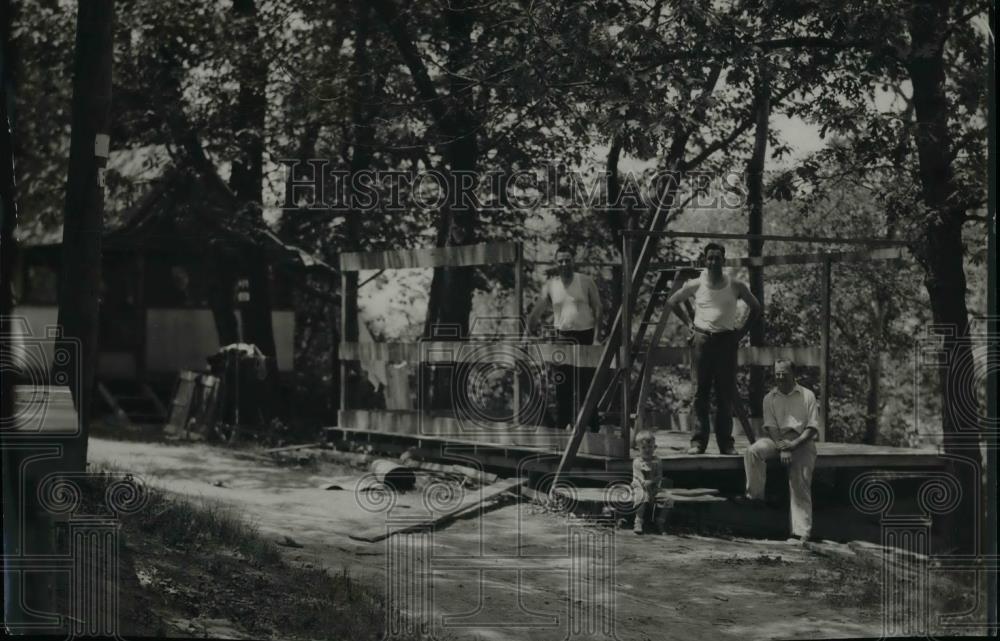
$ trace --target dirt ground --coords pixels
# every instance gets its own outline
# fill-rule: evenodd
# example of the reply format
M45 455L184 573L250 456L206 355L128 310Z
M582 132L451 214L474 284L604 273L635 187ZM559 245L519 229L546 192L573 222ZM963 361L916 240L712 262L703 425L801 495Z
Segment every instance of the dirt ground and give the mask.
M399 601L400 610L417 621L429 606L430 631L444 638L553 640L567 636L574 624L602 639L612 630L619 640L687 638L750 639L882 637L881 598L878 571L844 555L825 555L784 542L712 538L687 533L636 537L629 531L597 526L575 518L551 513L526 501L510 501L478 518L459 520L426 536L396 536L374 544L351 540L348 534L385 526L387 515L366 499L361 506L349 480L364 473L326 462L297 466L280 466L254 454L203 445L124 442L91 438L90 464L114 466L166 491L205 501L233 505L272 540L294 544L282 548L287 560L351 576L391 596L401 592L400 578L414 568L429 568L433 589ZM402 521L425 510L421 492L400 495L389 518ZM586 542L611 543L612 555L573 565ZM406 558L387 553L415 543L414 553ZM321 489L333 479L338 479L345 490ZM600 604L592 611L583 606L591 603ZM442 494L440 501L458 500Z

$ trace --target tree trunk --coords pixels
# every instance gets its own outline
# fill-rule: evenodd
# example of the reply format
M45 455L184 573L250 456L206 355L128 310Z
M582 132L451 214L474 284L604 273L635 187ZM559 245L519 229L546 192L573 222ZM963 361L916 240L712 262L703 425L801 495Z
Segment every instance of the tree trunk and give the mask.
M8 105L13 103L13 86L10 38L13 7L9 0L2 0L0 26L0 172L0 264L0 364L12 363L11 316L13 311L12 288L12 272L15 264L17 248L14 237L17 215L15 192L15 177L13 163L13 137ZM7 430L12 427L15 414L14 399L15 386L14 375L10 367L0 367L0 428ZM3 456L0 457L0 483L9 482L3 470ZM7 603L4 593L6 581L0 581L0 602ZM0 531L12 525L4 523L0 509Z
M431 287L425 336L446 340L463 340L468 336L474 285L475 267L444 267L435 269ZM444 213L439 230L445 232L443 241L439 242L440 247L475 243L476 212L470 208L450 208ZM451 160L452 178L457 181L455 172L474 171L477 164L478 146L473 133L469 133L462 140L452 143L449 155ZM453 409L456 405L454 395L463 393L453 385L453 368L438 368L433 378L432 409Z
M260 42L257 24L257 12L254 0L233 0L234 27L238 42L243 44L236 49L235 72L239 87L237 99L233 114L233 127L237 137L237 157L233 160L230 187L241 202L250 201L261 203L263 172L263 132L266 114L265 94L267 67L257 48Z
M353 94L351 104L351 130L353 137L344 140L343 155L350 155L349 169L350 175L349 186L354 184L354 177L360 172L369 168L373 158L373 147L375 139L370 110L374 99L371 80L372 72L369 51L369 40L371 28L371 18L370 7L363 0L356 0L354 4L356 15L355 43L352 75L354 79ZM358 304L359 272L353 271L345 274L341 303L346 309L346 321L342 341L356 343L359 339L359 309ZM352 207L347 213L346 226L346 237L341 250L351 252L362 250L363 233L362 220L365 212ZM360 391L358 387L362 378L356 367L349 365L347 375L347 392L349 398L356 398ZM353 203L353 196L347 201Z
M67 349L70 357L65 365L57 362L54 366L55 383L69 385L79 415L81 432L73 450L67 454L67 469L83 471L87 456L87 440L97 359L101 276L101 236L103 232L103 169L106 164L109 143L113 50L113 0L79 0L78 5L77 30L75 47L70 157L65 204L59 296L58 323L65 337L57 341L57 350Z
M925 0L914 4L908 18L913 53L907 64L912 85L922 199L932 213L925 224L921 244L916 253L925 270L925 286L928 291L934 324L943 330L941 347L947 359L940 370L939 388L942 402L942 428L945 452L952 457L951 472L959 478L963 489L960 505L949 517L952 522L947 531L955 537L953 543L964 552L971 553L978 549L980 534L973 525L979 523L982 510L982 496L979 409L975 404L974 376L967 369L973 367L963 257L962 225L965 211L957 196L951 157L953 143L948 127L948 105L945 93L945 64L943 52L946 35L949 2L939 0Z
M12 329L10 321L13 312L12 275L16 262L17 248L14 234L18 215L15 194L16 182L13 163L14 142L8 105L13 105L13 80L12 49L10 39L13 8L9 0L3 0L0 28L0 171L0 270L0 336L8 337ZM7 427L14 413L14 379L11 372L6 366L0 369L0 426ZM5 364L13 362L11 351L12 341L3 338L0 342L0 362Z
M747 175L748 187L748 234L759 235L763 233L763 186L770 112L770 84L766 58L762 57L759 64L759 72L755 99L756 121L753 151L748 163ZM749 328L750 344L756 347L765 345L763 305L765 301L764 292L764 267L750 266L749 271L749 285L751 293L761 302L762 312L752 322ZM749 392L749 412L751 417L761 417L764 392L765 368L753 365L750 369ZM758 257L763 255L763 240L748 240L748 252L750 257Z
M463 0L449 3L445 15L448 28L448 69L454 71L449 80L449 98L454 110L454 131L444 133L451 138L447 145L446 154L452 189L456 189L462 173L476 171L478 163L478 124L472 114L473 84L461 71L472 58L471 36L474 22L470 1ZM447 292L447 296L438 296L435 323L457 326L461 336L467 336L472 305L473 283L473 267L447 267L435 270L435 278L441 282L438 292ZM475 239L477 211L458 202L457 208L446 204L439 232L439 245L449 246L474 243Z
M471 59L472 33L475 20L471 1L465 0L448 3L445 14L448 30L448 54L446 68L453 72L449 79L448 96L442 96L433 83L404 18L392 0L371 0L370 4L385 25L408 69L417 91L433 120L438 133L445 139L444 152L451 179L455 180L456 172L475 172L478 161L478 123L472 107L474 82L461 71ZM457 327L460 333L467 334L473 294L473 271L469 268L436 268L433 276L424 335L430 336L435 325L446 323ZM438 227L437 246L459 245L475 242L477 211L470 209L444 207Z
M469 1L450 2L444 16L448 27L448 69L453 72L449 79L449 101L453 108L452 131L443 133L450 138L445 151L450 179L449 190L458 190L462 174L474 174L478 167L479 145L477 132L479 125L473 113L473 84L462 71L472 58L472 31L475 21ZM437 329L444 329L443 340L463 340L468 336L474 286L475 267L444 267L435 269L428 308L428 336L439 336ZM463 202L452 203L453 197L449 194L438 229L438 246L449 246L469 244L476 242L477 211ZM454 397L465 394L453 377L454 368L438 368L433 378L432 409L451 409L465 405Z
M212 267L209 277L208 295L219 343L221 347L239 341L239 326L237 321L234 294L236 279L233 267L239 261L239 256L223 242L219 240L211 240L209 244L211 254L210 263Z
M607 200L609 204L618 202L622 188L618 169L622 148L622 141L620 137L616 136L612 138L606 165L607 195ZM615 248L620 247L620 242L617 235L623 228L623 219L621 213L616 209L608 209L605 214L605 222L612 235L612 243ZM621 305L622 293L618 284L622 282L622 271L621 262L612 268L612 282L616 284L611 289L611 296L606 309L615 310Z
M261 207L244 208L239 215L263 216L263 166L267 71L266 59L259 53L260 36L257 23L257 8L254 0L233 0L234 27L238 43L234 65L239 88L233 115L233 128L237 136L237 156L233 161L229 185L239 204L256 203ZM273 330L269 262L266 252L259 247L248 246L241 248L242 276L248 281L249 301L241 306L242 340L256 345L267 358L266 389L274 389L278 383L277 353ZM275 413L269 394L262 401L265 418Z
M210 165L210 161L201 149L192 154L193 132L188 129L183 113L183 104L181 80L183 76L183 66L172 43L164 42L159 44L157 55L141 61L155 76L154 85L159 93L151 99L164 110L160 113L163 124L173 137L175 143L189 154L187 162L193 172L185 172L180 189L199 190L218 187L205 178L206 169L215 170ZM207 239L202 247L207 256L206 262L210 265L207 278L209 306L212 312L218 340L220 347L239 341L239 323L236 316L235 294L236 272L240 258L226 240L216 237ZM205 216L215 215L206 211Z
M353 75L355 79L351 109L351 130L354 135L352 140L345 140L345 154L352 143L349 168L351 176L349 184L353 184L354 176L370 166L373 156L374 130L367 118L366 107L372 100L370 76L371 72L368 45L370 30L370 9L363 1L355 1L355 9L357 13L353 70ZM359 279L359 272L348 272L346 276L346 290L343 294L342 304L347 306L347 318L344 341L357 341L359 337L357 300ZM360 251L362 240L362 219L364 212L358 209L351 208L346 221L347 237L344 244L344 251Z

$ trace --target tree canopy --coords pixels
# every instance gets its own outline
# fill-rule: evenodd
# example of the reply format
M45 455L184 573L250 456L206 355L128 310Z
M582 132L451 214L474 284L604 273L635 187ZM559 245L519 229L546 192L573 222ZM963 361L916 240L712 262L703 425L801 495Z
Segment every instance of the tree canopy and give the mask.
M983 212L986 199L986 3L881 0L877 2L656 0L494 1L235 0L223 2L121 0L115 4L112 150L161 149L173 168L195 176L203 205L184 214L222 239L247 267L258 264L260 239L268 234L332 266L340 252L513 240L527 242L529 256L544 259L558 241L569 241L582 248L578 259L618 261L618 230L648 225L658 205L667 205L668 226L720 224L747 231L746 172L755 145L766 139L762 205L763 229L908 239L918 269L887 278L858 268L837 308L844 344L860 352L879 346L901 350L919 322L954 325L962 337L981 308ZM12 32L19 60L15 128L23 227L44 229L59 225L69 143L73 2L47 0L19 7ZM362 283L352 276L342 293L332 270L305 270L294 261L273 265L300 274L300 348L327 373L336 343L326 307L334 300L353 306ZM512 285L510 270L456 268L427 275L425 334L435 322L468 325L477 294ZM783 333L794 340L793 318L810 298L809 279L785 286L777 280L770 302L770 340ZM290 161L306 174L319 159L326 193L346 196L341 203L297 200ZM377 181L376 171L443 175L441 183ZM465 173L473 175L478 199L449 204ZM109 171L108 190L127 189L135 177ZM662 258L690 253L689 243L664 243ZM487 176L514 176L511 190L493 190ZM254 311L256 337L265 343L271 327ZM546 182L557 164L580 176ZM681 182L676 195L652 177L672 176ZM579 180L594 199L574 198L572 180ZM760 129L760 96L767 89L766 127ZM963 394L943 379L940 399ZM220 332L234 311L219 305ZM399 309L410 309L413 292L400 294ZM944 433L962 431L944 413ZM613 304L619 295L612 280L604 289ZM727 192L712 208L698 203ZM867 412L859 398L850 412ZM802 130L817 138L804 146Z

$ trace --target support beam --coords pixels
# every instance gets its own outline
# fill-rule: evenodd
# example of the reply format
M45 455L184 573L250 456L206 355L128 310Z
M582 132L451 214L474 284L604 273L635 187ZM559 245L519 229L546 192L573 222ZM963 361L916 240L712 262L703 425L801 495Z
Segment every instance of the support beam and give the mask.
M761 267L791 265L801 265L822 263L827 259L835 263L855 263L879 260L897 261L906 259L909 253L907 249L899 247L890 247L865 251L845 252L821 252L736 258L728 259L724 262L724 266L732 268L745 267ZM652 266L662 272L669 272L680 269L697 267L692 260L683 262L658 263Z
M663 308L665 303L665 299L662 295L671 293L668 288L669 282L674 270L665 270L660 272L654 285L651 291L649 300L640 319L634 343L639 344L643 341L647 327L652 323L652 318L657 308Z
M769 256L730 258L724 263L724 267L770 267L776 265L808 265L823 262L823 256L829 256L834 263L861 263L873 260L906 260L910 253L906 247L895 246L848 252L813 252L797 254L782 254ZM648 265L651 270L662 271L673 271L677 269L699 269L694 261L686 260L684 261L653 262ZM603 262L581 262L573 264L579 267L616 267L621 263ZM536 260L531 262L536 265L554 265L556 261L546 260ZM878 245L884 244L881 240L874 243Z
M508 263L515 262L519 243L494 243L488 244L466 245L363 253L345 252L340 255L339 267L343 271L354 271L363 270L446 267L457 267Z
M527 329L523 313L523 247L519 242L516 246L514 265L514 295L515 313L517 320L517 330L520 335L525 335ZM521 390L519 369L515 366L513 370L513 415L516 423L521 421Z
M987 476L986 487L988 507L983 534L986 545L987 558L997 558L997 470L998 428L997 375L1000 370L1000 328L997 295L997 226L996 214L997 208L996 115L995 42L992 34L988 41L988 69L987 73L988 93L988 165L989 170L987 224L987 265L992 266L988 271L987 304L988 315L987 334L990 345L987 350L987 405L986 454ZM995 567L987 572L987 622L995 631L998 621L998 575ZM992 3L989 9L989 23L996 26L996 4Z
M621 381L622 406L621 411L621 428L622 438L626 444L630 444L630 418L631 408L630 397L632 360L631 355L631 300L632 278L631 267L631 242L629 236L622 236L622 256L623 260L622 279L622 300L621 349L620 362L623 375Z
M347 275L346 271L341 271L341 283L340 290L341 294L340 309L340 336L346 339L347 325L347 309L348 307L346 298L347 286ZM345 410L349 409L347 399L347 360L342 350L340 356L340 410Z
M847 244L868 246L909 247L914 241L883 238L849 238L784 235L748 234L693 232L686 232L659 230L637 230L622 232L630 236L645 235L656 238L662 237L677 238L713 239L747 241L770 241L827 244Z
M753 148L747 167L748 213L748 234L759 237L763 232L764 204L764 176L769 127L770 105L770 74L766 55L758 58L758 69L754 105L756 117ZM765 332L766 302L764 288L764 268L755 264L749 268L749 286L751 294L758 299L761 306L761 313L754 317L749 324L749 338L751 346L763 346L765 342ZM764 371L759 367L751 367L749 375L749 395L750 415L758 418L762 416L762 403L764 395ZM750 239L748 243L748 254L753 258L763 257L764 242L758 239Z
M635 428L637 432L646 428L644 412L651 388L651 380L655 365L650 359L651 354L648 353L642 365L642 371L640 375L640 383L638 389L636 407L636 423ZM664 312L658 322L651 338L647 349L651 352L657 349L670 317L669 313ZM633 441L629 439L630 446Z
M822 277L821 294L822 300L821 323L821 362L820 366L821 418L821 428L818 440L826 440L827 429L829 424L830 366L830 343L832 282L831 278L832 264L829 260L825 260L822 265Z
M474 336L461 343L453 341L428 341L409 343L390 342L378 343L340 342L340 359L346 361L382 362L439 363L501 363L512 365L517 359L532 360L537 364L557 362L578 367L597 367L603 348L599 345L574 345L572 350L567 350L567 343L538 343L530 341L483 339Z
M473 339L456 346L456 342L440 341L428 341L420 343L373 343L343 342L339 344L340 357L343 361L433 363L501 363L511 365L518 359L530 359L534 362L561 363L578 367L598 367L604 348L600 345L575 345L573 350L566 350L567 343L537 343L529 342ZM798 366L821 367L821 348L805 346L766 346L762 347L742 347L738 349L738 366L756 365L770 367L778 357L792 359ZM646 348L645 361L651 366L678 365L686 362L688 348L681 346L660 346L654 338ZM661 318L661 323L669 320Z

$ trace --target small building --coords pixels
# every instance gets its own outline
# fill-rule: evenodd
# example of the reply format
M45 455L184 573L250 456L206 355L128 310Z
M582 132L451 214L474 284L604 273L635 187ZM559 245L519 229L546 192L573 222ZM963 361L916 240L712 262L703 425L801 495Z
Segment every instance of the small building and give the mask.
M207 219L213 215L212 203L205 198L199 179L190 173L169 166L150 179L128 184L131 197L122 197L123 189L109 190L103 238L100 333L97 378L99 382L133 381L152 385L168 394L180 370L204 370L207 358L220 348L213 304L234 293L220 291L219 262L227 261ZM34 337L45 337L47 327L56 327L62 228L44 229L39 226L19 230L19 255L14 275L15 313ZM270 294L278 373L289 373L293 367L295 315L291 305L291 285L281 271L270 269Z

